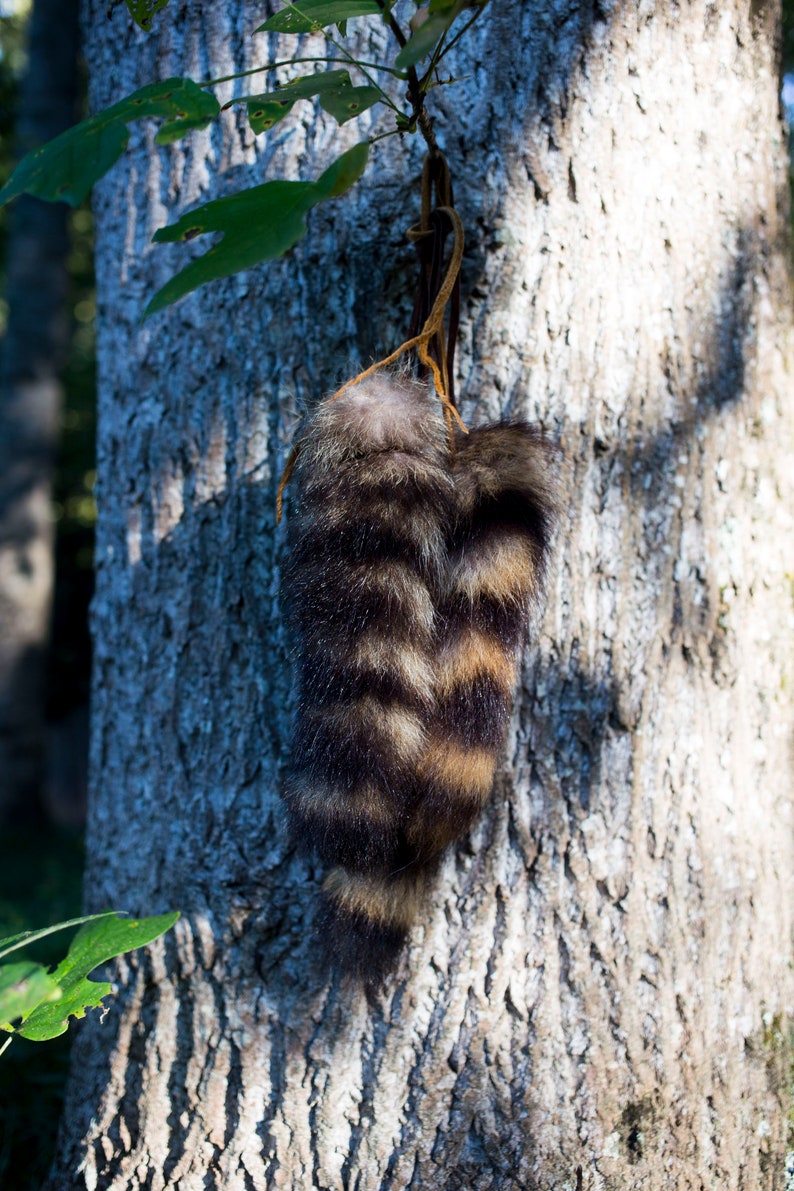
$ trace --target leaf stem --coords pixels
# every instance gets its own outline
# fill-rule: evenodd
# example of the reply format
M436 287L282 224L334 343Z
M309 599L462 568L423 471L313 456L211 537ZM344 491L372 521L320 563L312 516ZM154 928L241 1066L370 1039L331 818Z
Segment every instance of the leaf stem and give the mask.
M0 959L14 951L20 949L51 934L103 918L118 916L120 912L112 910L76 918L55 924L45 928L26 931L3 941L0 947Z
M341 53L350 64L358 68L371 85L378 91L381 96L383 101L396 112L400 112L399 107L392 101L390 97L378 84L367 71L364 64L360 62L351 54L347 50L344 45L336 41L332 34L326 33L326 39Z
M402 130L398 128L393 128L389 130L368 139L370 146L386 138L400 134Z
M347 62L352 62L357 66L389 73L401 79L405 79L405 72L390 67L372 63L361 63L349 56L345 58L335 58L324 56L303 57L279 61L266 65L203 81L195 84L202 88L206 88L260 73L271 71L283 66L288 66L297 63L314 63L319 62L343 64Z
M420 91L424 97L431 86L431 77L436 70L437 65L444 53L444 44L448 30L445 30L442 35L432 54L427 70L419 82Z

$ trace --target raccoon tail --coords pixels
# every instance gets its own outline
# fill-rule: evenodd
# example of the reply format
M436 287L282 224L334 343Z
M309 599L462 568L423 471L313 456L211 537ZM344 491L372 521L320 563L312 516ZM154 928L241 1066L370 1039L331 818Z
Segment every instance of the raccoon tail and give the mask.
M496 765L508 722L521 649L541 597L556 511L555 448L537 429L523 422L506 422L475 429L459 441L453 465L457 509L449 544L449 566L445 593L439 607L440 634L435 679L436 708L420 767L423 789L413 811L409 838L420 856L433 856L467 831L482 810L491 793Z
M324 890L327 942L341 964L356 969L397 954L415 911L419 878L394 876L409 871L417 856L406 834L406 812L435 706L434 669L437 594L446 568L445 527L452 515L453 495L446 426L439 403L417 382L381 374L320 405L304 432L295 473L296 511L290 519L289 550L283 581L283 598L296 645L295 668L297 703L290 761L283 790L293 835L330 866Z

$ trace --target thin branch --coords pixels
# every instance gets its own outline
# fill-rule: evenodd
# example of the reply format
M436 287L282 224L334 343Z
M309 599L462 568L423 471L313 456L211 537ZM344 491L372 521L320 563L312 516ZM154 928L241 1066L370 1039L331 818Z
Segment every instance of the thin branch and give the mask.
M401 49L407 44L407 39L395 18L392 12L386 9L385 0L376 0L380 9Z
M455 35L446 45L442 54L440 55L438 61L442 57L446 56L471 27L480 16L486 6L484 5L475 10L474 14L471 17L459 30Z
M417 115L417 124L425 140L429 150L433 153L438 153L438 146L433 127L431 118L423 102L422 102Z
M438 63L444 52L444 44L447 34L445 29L434 50L426 72L419 82L419 86L423 95L425 95L430 86L430 78L434 73Z
M408 98L412 108L414 122L421 132L431 152L438 152L438 147L431 119L425 108L423 94L415 66L407 68L408 84ZM407 38L390 10L387 10L385 0L376 0L392 33L397 41L401 49L407 45Z

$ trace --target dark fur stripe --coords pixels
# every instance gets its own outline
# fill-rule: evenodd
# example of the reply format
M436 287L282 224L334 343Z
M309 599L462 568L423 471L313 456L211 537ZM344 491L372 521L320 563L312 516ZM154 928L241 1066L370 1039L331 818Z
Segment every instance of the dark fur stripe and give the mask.
M509 689L488 675L480 675L467 682L455 686L440 704L437 712L438 718L444 722L451 738L477 749L490 749L495 752L500 748L504 733L504 726L509 710Z

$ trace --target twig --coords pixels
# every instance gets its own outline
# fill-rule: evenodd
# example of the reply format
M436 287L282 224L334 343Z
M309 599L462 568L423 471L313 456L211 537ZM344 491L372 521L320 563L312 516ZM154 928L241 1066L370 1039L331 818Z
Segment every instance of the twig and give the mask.
M408 82L408 98L412 108L414 120L425 140L429 149L433 154L439 151L431 119L425 107L424 100L424 95L415 66L411 66L407 68ZM402 50L407 44L407 39L401 28L391 12L386 9L385 0L376 0L393 35Z

